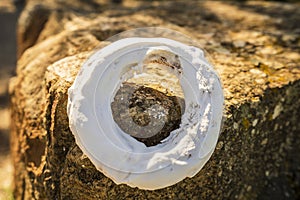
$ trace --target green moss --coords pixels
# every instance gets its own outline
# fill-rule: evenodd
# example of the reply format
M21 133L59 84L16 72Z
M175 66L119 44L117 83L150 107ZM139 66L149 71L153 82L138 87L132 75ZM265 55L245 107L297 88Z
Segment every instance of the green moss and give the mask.
M250 127L250 123L248 119L247 118L243 118L242 120L242 124L246 130L247 129Z

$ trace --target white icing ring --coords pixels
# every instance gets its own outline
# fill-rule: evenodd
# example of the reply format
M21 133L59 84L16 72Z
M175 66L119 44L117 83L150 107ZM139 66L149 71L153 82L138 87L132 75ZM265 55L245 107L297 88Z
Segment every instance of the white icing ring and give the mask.
M224 99L221 84L217 74L206 60L202 50L170 39L162 38L127 38L116 41L97 51L84 63L73 84L69 91L68 107L69 125L78 145L96 167L99 170L118 184L124 183L132 187L151 190L163 188L174 184L187 177L191 177L198 173L211 156L216 145L218 139L223 111L223 105ZM110 105L118 88L123 81L124 67L132 63L140 63L147 52L151 48L164 48L179 56L182 68L182 74L180 78L180 83L183 90L186 107L180 127L172 132L169 137L165 139L163 143L151 147L147 147L122 131L114 121Z

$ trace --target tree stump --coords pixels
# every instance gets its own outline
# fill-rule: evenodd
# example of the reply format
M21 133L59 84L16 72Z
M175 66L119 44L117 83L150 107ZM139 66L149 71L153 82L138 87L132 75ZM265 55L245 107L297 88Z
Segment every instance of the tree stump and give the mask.
M119 5L94 1L39 1L29 0L19 20L18 35L19 59L17 65L17 75L10 82L12 120L11 131L11 147L15 169L14 178L14 195L16 199L273 199L300 199L300 125L299 121L300 111L300 76L299 33L300 9L299 4L288 4L265 2L176 2L162 1L156 2L128 0ZM135 27L158 26L174 29L188 35L200 43L209 53L223 83L226 104L224 124L215 152L203 169L196 175L164 189L152 191L141 190L124 185L117 185L97 170L75 143L74 138L69 128L66 110L67 104L67 91L84 61L104 39L118 33Z

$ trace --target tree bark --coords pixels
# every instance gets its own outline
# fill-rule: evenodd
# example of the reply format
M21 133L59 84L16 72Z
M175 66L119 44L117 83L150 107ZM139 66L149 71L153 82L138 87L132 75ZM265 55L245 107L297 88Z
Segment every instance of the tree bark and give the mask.
M289 4L258 2L235 3L215 2L177 2L161 1L153 3L148 1L125 1L120 5L90 1L33 1L29 0L19 20L18 44L20 57L17 64L17 75L10 82L12 120L11 131L11 147L15 169L14 178L14 195L16 199L262 199L279 198L300 199L300 192L300 125L299 121L300 111L300 100L299 35L296 28L300 19L300 4ZM67 102L67 92L82 64L99 44L108 37L122 31L144 26L160 26L176 30L188 35L198 42L210 53L211 59L220 75L223 83L226 101L224 123L215 152L203 169L194 178L188 178L174 185L161 190L149 191L141 190L124 185L117 185L97 170L76 144L69 128L66 110ZM43 13L43 17L38 17L31 13ZM277 9L277 14L271 11ZM290 18L290 12L295 14Z

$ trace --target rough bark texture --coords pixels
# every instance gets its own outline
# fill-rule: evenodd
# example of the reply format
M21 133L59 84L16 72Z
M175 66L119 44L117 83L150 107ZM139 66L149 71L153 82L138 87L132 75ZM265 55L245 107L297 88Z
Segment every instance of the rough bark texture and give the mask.
M16 77L11 80L10 85L12 120L11 145L15 170L15 180L14 195L16 199L274 199L300 199L300 125L299 121L300 111L300 51L299 33L300 9L299 4L290 4L259 2L236 3L232 2L173 2L125 1L120 5L94 1L45 1L28 1L19 21L18 33L19 57ZM68 118L66 112L67 92L82 64L96 46L108 37L121 31L143 26L160 26L174 29L187 34L200 43L210 54L223 82L226 104L224 125L215 151L212 157L202 170L194 178L188 178L173 186L155 191L146 191L115 184L96 169L75 143L68 126Z

